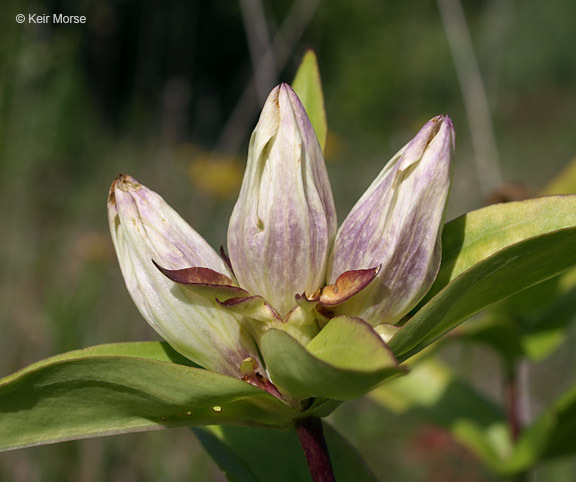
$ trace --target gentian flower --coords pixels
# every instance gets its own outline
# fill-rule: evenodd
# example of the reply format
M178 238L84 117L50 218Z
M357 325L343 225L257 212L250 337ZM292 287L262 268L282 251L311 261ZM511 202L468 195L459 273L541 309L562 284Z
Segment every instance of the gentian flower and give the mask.
M138 309L151 326L179 352L206 369L243 379L298 407L309 397L344 399L357 396L400 370L385 343L401 320L427 293L438 271L440 262L440 237L450 182L450 161L454 132L448 116L435 117L387 164L336 232L336 214L323 154L305 110L294 91L285 83L271 91L250 141L247 166L241 189L228 229L228 256L221 250L220 256L158 195L127 175L120 175L112 184L109 199L109 217L111 232L126 285Z

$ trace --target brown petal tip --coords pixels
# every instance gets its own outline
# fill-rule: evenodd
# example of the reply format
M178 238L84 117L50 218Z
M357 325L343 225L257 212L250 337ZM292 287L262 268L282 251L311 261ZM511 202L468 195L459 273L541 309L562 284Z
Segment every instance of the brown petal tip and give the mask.
M197 285L213 287L218 287L230 289L245 293L245 290L237 286L232 279L218 272L208 268L200 267L194 267L175 270L170 270L162 267L152 259L152 261L157 269L163 273L167 277L176 283L188 285Z
M110 187L108 198L108 203L113 206L117 205L116 204L116 188L117 188L123 191L136 191L142 189L143 186L131 176L123 174L119 174L113 181Z
M135 179L131 176L123 174L119 174L113 183L113 186L117 186L120 189L124 191L136 191L142 189L143 186Z
M219 251L221 259L223 260L229 269L232 274L234 275L234 271L229 257L225 250L223 245L221 245Z
M359 270L353 270L344 272L338 277L333 285L329 285L323 288L320 298L320 304L324 306L334 306L342 303L346 301L366 287L379 273L381 266L374 268Z

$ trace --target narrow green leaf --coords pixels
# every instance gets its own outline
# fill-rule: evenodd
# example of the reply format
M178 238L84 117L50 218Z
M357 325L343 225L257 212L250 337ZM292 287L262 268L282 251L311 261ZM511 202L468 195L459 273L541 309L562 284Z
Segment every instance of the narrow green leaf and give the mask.
M295 76L292 86L294 90L298 95L304 106L312 124L321 147L324 152L326 147L327 129L327 124L321 80L318 65L316 54L313 50L308 50L304 56L302 61Z
M48 364L66 360L96 356L118 356L142 358L160 361L170 362L193 367L199 367L193 362L177 352L167 342L128 342L126 343L115 343L98 345L82 349L74 350L53 356L30 365L21 370L0 379L0 383L6 383L11 380L19 377L26 373L42 367Z
M511 363L522 357L527 357L534 361L539 361L550 355L566 339L566 326L576 320L576 296L575 271L571 269L561 275L525 290L493 306L472 323L465 324L459 329L457 340L462 341L480 342L489 346Z
M517 324L514 319L490 311L486 311L476 319L459 327L457 333L457 337L447 337L443 340L447 341L480 343L489 347L497 352L506 363L510 367L514 365L518 359L522 358L525 354L522 342L522 334L520 328Z
M442 262L439 273L424 302L430 299L451 281L468 269L486 258L507 247L529 238L576 226L576 195L560 195L556 196L547 196L523 201L492 205L466 214L446 224L442 234Z
M508 317L521 324L522 331L519 340L523 348L524 354L532 360L539 361L550 355L566 338L566 329L568 325L576 320L576 270L571 269L557 277L520 293L509 300L499 307L499 312L506 313Z
M548 197L488 207L471 213L448 224L445 230L443 260L439 276L432 289L432 294L414 315L390 341L389 345L397 356L407 357L419 351L472 315L494 303L559 274L576 264L576 195Z
M389 349L372 327L360 319L342 316L334 318L327 325L309 344L306 348L286 332L273 329L268 331L263 337L261 347L272 381L295 397L300 398L319 397L340 400L355 398L362 395L387 378L402 373Z
M120 433L199 424L234 424L281 428L286 429L292 426L291 420L300 414L268 394L242 381L205 370L156 359L171 359L172 353L161 344L119 344L76 351L58 358L45 360L0 381L0 451L54 442ZM152 358L140 358L124 356L128 353L137 353ZM113 356L115 346L123 356Z
M240 427L218 427L195 428L194 431L204 447L224 472L229 480L237 482L262 482L273 481L278 482L311 481L309 470L295 431L286 432ZM329 425L324 422L324 430L335 474L337 480L343 482L372 482L376 479L359 454L338 432Z
M576 319L576 269L570 269L561 275L518 293L494 305L483 313L481 319L462 327L459 331L459 340L485 343L498 352L500 356L512 363L519 357L525 356L535 361L544 359L557 349L566 337L566 326ZM547 195L576 193L576 158L541 192Z
M452 373L445 364L434 358L430 358L417 363L408 375L385 384L370 393L372 399L395 413L415 415L426 422L435 424L451 432L453 437L468 448L495 470L499 470L502 462L511 454L513 448L509 435L505 415L502 409Z

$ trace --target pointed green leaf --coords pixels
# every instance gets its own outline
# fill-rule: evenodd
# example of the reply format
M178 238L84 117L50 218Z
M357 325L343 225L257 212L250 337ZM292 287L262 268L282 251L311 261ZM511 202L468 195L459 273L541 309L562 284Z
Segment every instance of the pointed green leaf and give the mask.
M498 251L529 238L553 232L561 229L574 227L576 223L576 195L559 195L557 196L548 196L503 204L492 205L466 214L447 223L444 227L442 235L442 262L439 273L425 301L430 299L451 281L468 269Z
M0 451L67 440L196 424L240 424L268 427L291 428L291 419L298 416L298 412L288 407L267 393L239 380L205 370L170 362L173 353L162 344L119 344L92 348L45 360L0 381ZM125 356L134 353L148 358Z
M576 269L570 269L561 275L523 291L494 305L484 312L481 319L472 324L468 324L460 329L458 339L484 343L494 349L504 358L512 362L518 357L525 356L535 361L544 359L557 349L566 337L565 326L576 319ZM541 192L548 195L576 193L576 158Z
M305 347L284 331L271 329L263 336L261 347L267 366L273 382L296 398L320 397L341 400L355 398L362 395L386 379L402 372L388 348L372 327L360 319L342 316L333 318L319 334Z
M0 379L0 383L6 383L11 380L19 377L26 373L49 364L61 361L78 358L83 358L91 356L119 356L143 358L147 359L170 362L193 367L198 367L196 364L177 352L167 342L128 342L126 343L118 343L104 344L71 351L56 355L32 364L12 374Z
M576 195L539 198L521 202L492 206L470 213L448 224L444 233L443 262L437 279L425 301L404 326L388 343L395 354L404 358L419 351L472 315L494 303L559 274L576 264Z
M225 473L228 479L237 482L260 482L273 481L278 482L311 481L309 470L295 431L284 432L262 429L239 427L218 427L195 428L194 431L205 448ZM339 432L324 422L324 431L337 481L345 482L372 482L376 479L359 454Z
M293 81L292 87L299 97L306 110L323 152L326 150L327 124L321 80L318 65L316 54L313 50L308 50L304 56Z

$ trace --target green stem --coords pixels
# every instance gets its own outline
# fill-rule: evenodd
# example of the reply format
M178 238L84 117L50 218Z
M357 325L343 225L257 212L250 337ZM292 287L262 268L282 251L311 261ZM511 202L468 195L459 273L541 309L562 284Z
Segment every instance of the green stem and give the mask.
M333 471L328 449L324 436L321 418L307 418L298 422L296 429L298 436L306 457L312 478L314 482L335 482L334 472Z

